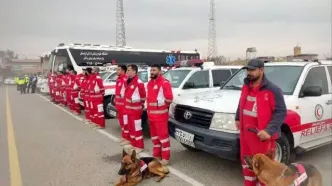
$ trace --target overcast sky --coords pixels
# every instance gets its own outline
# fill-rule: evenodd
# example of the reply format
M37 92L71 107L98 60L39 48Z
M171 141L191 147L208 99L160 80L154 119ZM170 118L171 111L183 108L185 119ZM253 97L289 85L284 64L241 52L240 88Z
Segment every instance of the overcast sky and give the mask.
M255 46L258 51L257 55L290 55L295 45L300 44L304 53L318 53L322 56L326 54L331 54L331 0L216 0L216 16L218 53L232 58L245 56L245 51L247 47ZM8 48L12 49L19 53L29 57L37 56L50 50L62 42L69 43L73 42L99 44L115 44L115 22L116 0L0 0L0 7L0 50ZM206 56L207 50L208 28L209 0L124 0L127 45L137 48L194 50L196 48L201 52L202 56Z

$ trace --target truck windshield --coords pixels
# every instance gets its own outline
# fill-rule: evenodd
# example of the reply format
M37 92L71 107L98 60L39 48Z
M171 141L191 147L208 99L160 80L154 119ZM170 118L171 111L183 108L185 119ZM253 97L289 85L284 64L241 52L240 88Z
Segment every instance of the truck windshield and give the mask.
M178 88L190 72L192 70L170 70L166 72L163 75L165 78L169 80L173 88Z
M264 72L266 76L269 80L275 84L280 87L283 92L284 95L292 95L294 90L296 86L300 75L301 75L303 68L303 66L282 66L276 65L278 66L265 66L265 68ZM222 89L226 89L241 90L242 86L244 82L243 80L247 77L247 70L243 69L237 72L222 88Z

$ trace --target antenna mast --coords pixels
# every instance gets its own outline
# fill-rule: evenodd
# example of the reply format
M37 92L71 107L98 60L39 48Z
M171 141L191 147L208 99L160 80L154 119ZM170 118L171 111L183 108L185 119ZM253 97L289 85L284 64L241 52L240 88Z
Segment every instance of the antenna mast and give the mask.
M116 3L116 45L119 46L126 46L126 39L125 30L124 13L123 0L117 0Z
M217 53L216 36L216 28L215 11L215 2L214 0L210 0L210 4L209 21L209 25L208 42L208 59L210 59L214 57L217 57Z

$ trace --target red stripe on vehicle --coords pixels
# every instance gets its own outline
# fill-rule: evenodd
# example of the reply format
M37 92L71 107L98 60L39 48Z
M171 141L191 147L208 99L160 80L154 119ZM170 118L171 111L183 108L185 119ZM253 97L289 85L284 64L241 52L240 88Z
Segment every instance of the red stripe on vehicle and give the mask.
M317 127L319 126L320 128L325 127L329 128L331 131L332 127L332 118L329 118L329 119L313 122L303 124L291 127L291 131L294 133L295 132L297 132L312 128L317 126Z

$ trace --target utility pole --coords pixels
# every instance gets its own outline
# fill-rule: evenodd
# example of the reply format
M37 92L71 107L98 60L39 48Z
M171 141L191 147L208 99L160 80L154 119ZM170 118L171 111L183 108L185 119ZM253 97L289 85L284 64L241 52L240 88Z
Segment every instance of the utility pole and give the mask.
M214 58L217 57L217 52L216 35L216 27L215 10L215 2L214 0L210 0L210 4L209 19L209 25L208 42L208 56L207 54L208 59Z
M124 11L123 0L117 0L116 3L116 45L118 46L122 46L122 47L126 46L126 41L125 28L124 15Z

